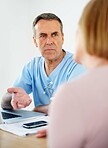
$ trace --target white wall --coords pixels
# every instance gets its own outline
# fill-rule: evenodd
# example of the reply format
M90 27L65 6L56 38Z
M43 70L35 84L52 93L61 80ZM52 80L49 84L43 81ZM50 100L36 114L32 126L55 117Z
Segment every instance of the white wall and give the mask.
M77 22L82 10L84 6L87 2L89 0L0 0L0 99L3 94L4 94L6 90L12 83L14 81L21 70L24 64L30 59L35 56L39 54L38 49L34 46L32 38L32 22L37 15L44 12L52 12L59 16L63 22L64 26L65 39L64 48L69 51L74 52L74 37L76 29Z

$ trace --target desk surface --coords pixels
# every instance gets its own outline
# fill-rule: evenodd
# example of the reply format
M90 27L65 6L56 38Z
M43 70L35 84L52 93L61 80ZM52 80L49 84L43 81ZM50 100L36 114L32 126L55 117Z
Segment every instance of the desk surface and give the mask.
M35 135L31 135L26 137L23 137L17 136L13 134L0 130L0 148L47 148L47 145L46 138L36 138Z

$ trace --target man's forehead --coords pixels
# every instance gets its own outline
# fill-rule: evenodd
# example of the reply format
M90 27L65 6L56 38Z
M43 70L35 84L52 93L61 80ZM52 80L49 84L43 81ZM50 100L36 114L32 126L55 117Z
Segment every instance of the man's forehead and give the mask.
M61 31L60 24L57 20L41 20L36 24L35 28L37 32L38 31L44 33L50 33L57 32Z

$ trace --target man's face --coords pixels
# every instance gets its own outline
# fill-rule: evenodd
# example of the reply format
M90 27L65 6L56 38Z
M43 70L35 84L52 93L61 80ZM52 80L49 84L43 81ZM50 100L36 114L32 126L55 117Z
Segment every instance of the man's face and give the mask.
M62 32L61 31L60 25L58 21L56 20L39 20L39 22L37 23L35 27L36 31L36 39L34 39L34 44L35 42L36 47L38 47L43 57L47 60L57 60L61 54L62 50L62 46L64 41L64 36Z

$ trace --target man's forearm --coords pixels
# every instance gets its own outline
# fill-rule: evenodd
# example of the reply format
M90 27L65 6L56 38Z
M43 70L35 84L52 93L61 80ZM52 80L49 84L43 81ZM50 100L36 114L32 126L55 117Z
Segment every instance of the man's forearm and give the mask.
M44 106L39 106L35 107L33 111L39 112L43 113L48 114L48 111L49 105L42 105Z
M6 109L13 109L12 104L11 106L12 94L8 93L6 93L3 97L1 101L1 108Z

